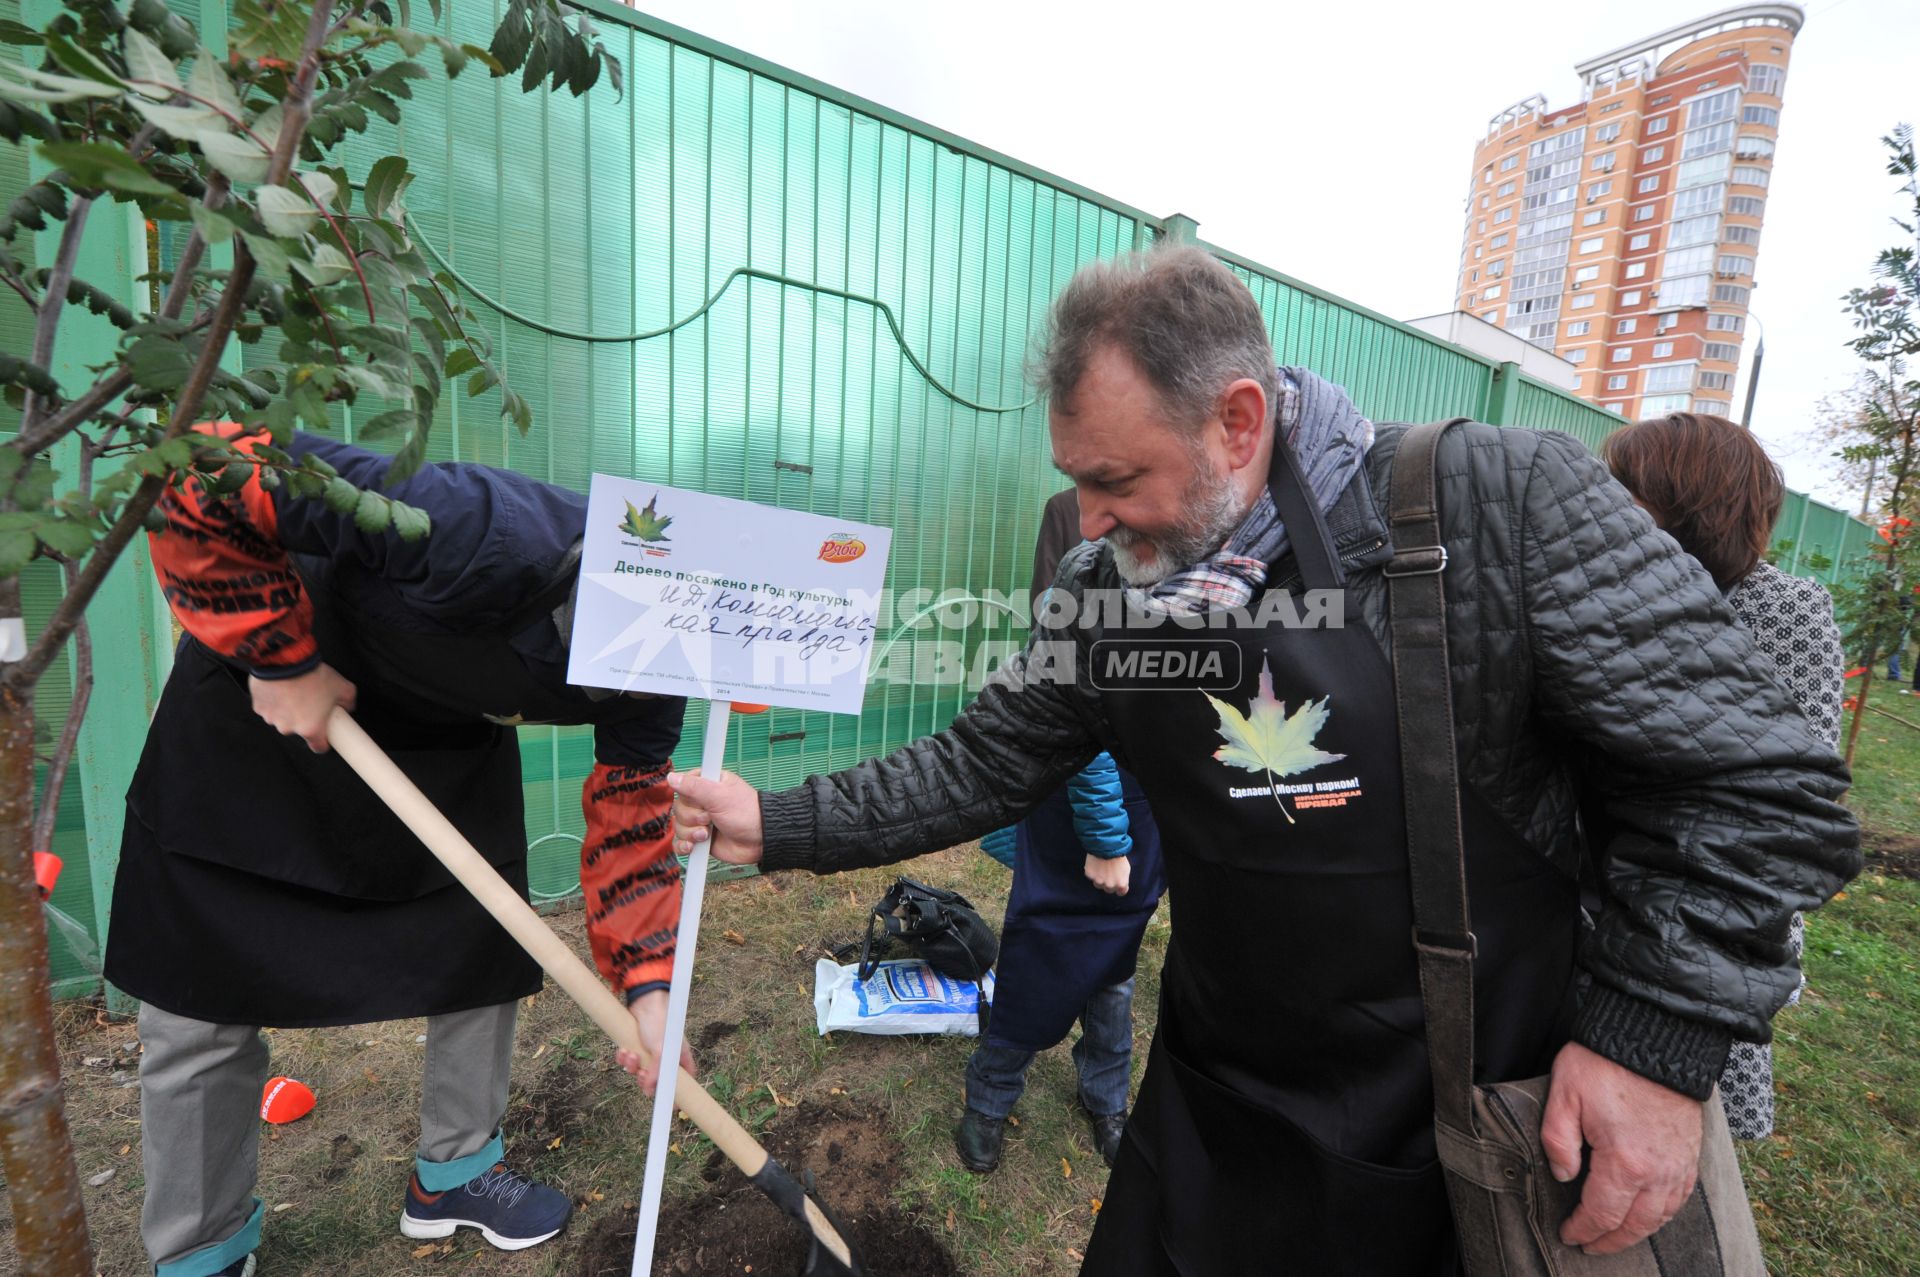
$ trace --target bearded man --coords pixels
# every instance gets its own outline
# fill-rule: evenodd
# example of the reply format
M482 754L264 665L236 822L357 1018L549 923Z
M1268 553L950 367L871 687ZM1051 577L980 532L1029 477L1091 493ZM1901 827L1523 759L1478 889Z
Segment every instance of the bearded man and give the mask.
M1056 302L1040 365L1055 462L1078 490L1083 544L1059 563L1051 608L1068 633L1039 636L942 732L881 758L761 796L736 777L676 776L676 840L710 839L720 859L823 873L889 862L972 838L1021 816L1102 750L1139 778L1159 824L1173 920L1157 1034L1082 1272L1211 1274L1276 1271L1418 1277L1458 1272L1458 1249L1439 1165L1416 955L1386 573L1395 557L1385 504L1404 428L1369 423L1341 389L1303 368L1275 368L1261 311L1242 283L1202 249L1180 247L1082 269ZM1574 439L1468 423L1445 432L1436 461L1443 556L1448 648L1474 960L1475 1055L1481 1080L1552 1075L1541 1135L1557 1178L1588 1174L1561 1238L1594 1254L1617 1252L1655 1232L1688 1197L1698 1166L1703 1107L1734 1039L1759 1041L1797 982L1788 920L1828 899L1860 866L1843 765L1812 731L1706 575ZM1113 641L1173 645L1120 619L1116 591L1132 616L1221 645L1223 682L1116 680L1089 662ZM1586 845L1577 814L1583 802L1604 810L1605 845Z

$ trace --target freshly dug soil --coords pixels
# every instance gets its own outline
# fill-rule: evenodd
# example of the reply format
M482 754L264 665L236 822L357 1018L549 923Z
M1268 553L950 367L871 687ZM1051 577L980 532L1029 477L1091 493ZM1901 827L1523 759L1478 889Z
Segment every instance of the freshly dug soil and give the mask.
M1920 839L1907 835L1882 832L1868 828L1862 831L1864 873L1878 873L1891 877L1920 880Z
M826 1205L852 1239L868 1277L952 1277L958 1270L938 1235L900 1207L892 1195L900 1176L899 1149L878 1117L848 1105L807 1102L782 1118L762 1139L774 1157L798 1178L810 1169L816 1180L816 1199ZM710 1185L700 1197L669 1204L662 1209L653 1269L662 1277L739 1277L747 1273L769 1277L801 1277L808 1256L811 1236L760 1193L716 1149L701 1172ZM636 1228L635 1211L603 1218L591 1231L577 1255L576 1277L624 1277L630 1271Z

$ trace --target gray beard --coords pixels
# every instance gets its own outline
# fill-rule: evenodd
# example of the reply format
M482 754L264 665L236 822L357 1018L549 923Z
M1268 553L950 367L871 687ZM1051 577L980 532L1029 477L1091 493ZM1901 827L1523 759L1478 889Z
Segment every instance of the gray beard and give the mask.
M1182 499L1188 516L1176 529L1156 539L1118 526L1105 537L1113 552L1116 568L1124 583L1135 588L1150 588L1170 576L1188 568L1217 552L1246 516L1230 475L1219 475L1198 467ZM1143 561L1138 551L1151 547L1155 553L1151 561Z

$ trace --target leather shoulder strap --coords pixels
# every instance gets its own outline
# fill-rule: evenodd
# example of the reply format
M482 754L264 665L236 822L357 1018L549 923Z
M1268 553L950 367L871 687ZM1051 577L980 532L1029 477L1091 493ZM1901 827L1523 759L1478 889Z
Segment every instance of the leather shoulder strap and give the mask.
M1391 469L1388 516L1394 556L1381 570L1388 580L1394 673L1415 928L1413 939L1419 966L1437 1119L1465 1132L1473 1131L1470 1097L1473 1080L1473 961L1475 950L1467 899L1443 584L1448 555L1441 534L1436 478L1438 446L1446 431L1466 418L1412 426L1402 438Z

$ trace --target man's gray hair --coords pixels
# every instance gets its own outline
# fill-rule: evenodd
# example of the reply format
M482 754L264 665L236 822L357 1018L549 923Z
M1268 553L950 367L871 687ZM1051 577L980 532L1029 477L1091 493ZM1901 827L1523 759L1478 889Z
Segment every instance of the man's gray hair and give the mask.
M1270 415L1280 404L1278 377L1262 311L1245 285L1209 252L1192 245L1163 246L1080 268L1054 303L1034 359L1032 378L1059 411L1072 414L1072 397L1096 352L1111 344L1127 355L1159 392L1174 423L1194 428L1217 410L1224 389L1237 379L1253 379L1265 389Z

